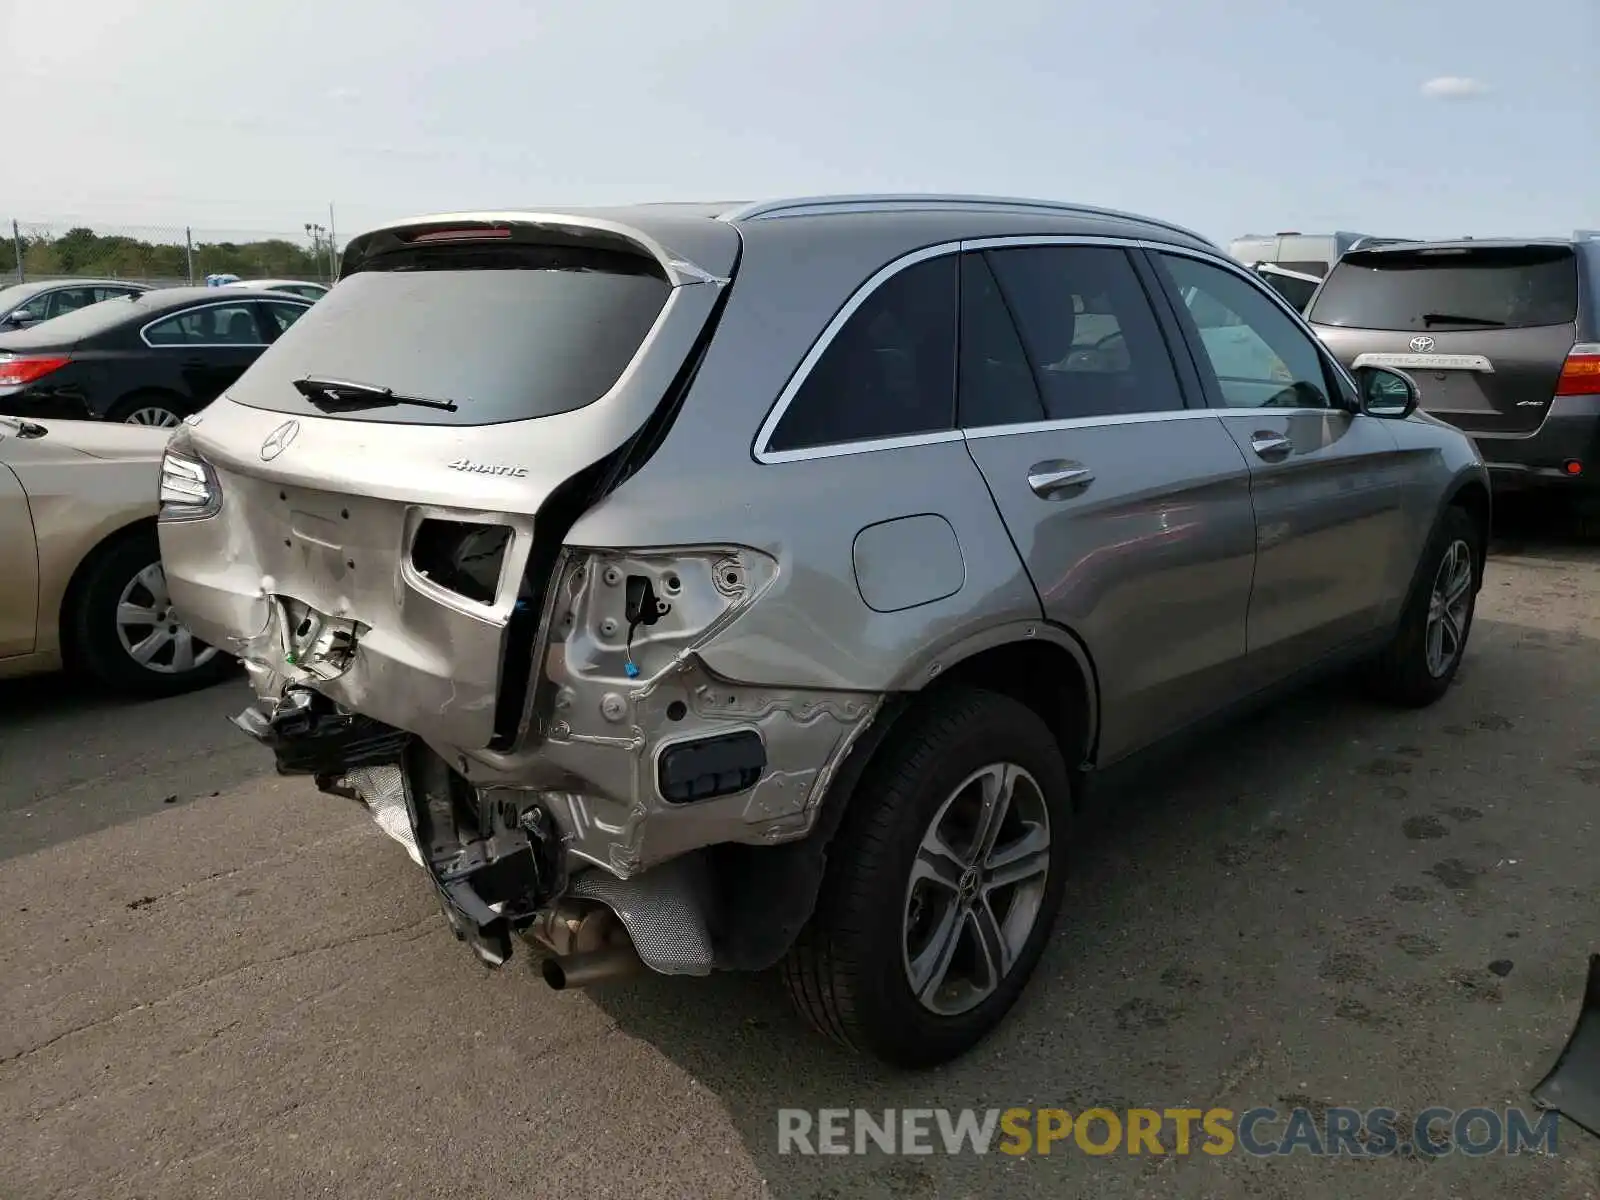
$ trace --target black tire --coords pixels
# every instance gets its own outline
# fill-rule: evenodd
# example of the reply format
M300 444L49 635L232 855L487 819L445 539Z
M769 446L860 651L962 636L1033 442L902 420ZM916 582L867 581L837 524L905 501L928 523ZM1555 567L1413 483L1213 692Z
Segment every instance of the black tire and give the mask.
M1448 690L1459 669L1469 640L1484 560L1484 532L1461 506L1448 506L1427 545L1394 638L1371 663L1368 679L1372 692L1381 699L1405 707L1425 707L1439 700ZM1469 548L1472 575L1460 628L1459 642L1442 672L1430 668L1428 657L1428 622L1435 589L1447 552L1463 543Z
M793 1001L812 1025L845 1046L898 1067L919 1069L940 1064L967 1052L1002 1021L1025 986L1047 942L1061 901L1072 810L1071 783L1059 745L1039 716L1012 698L986 691L956 688L929 696L920 711L907 714L889 736L853 792L842 825L829 848L824 879L815 912L781 967ZM911 872L922 838L947 800L970 775L994 763L1015 763L1037 782L1049 826L1048 864L1033 926L999 985L980 1004L956 1015L940 1015L925 1007L913 992L907 969L906 942Z
M151 410L163 410L171 415L170 427L176 427L187 413L187 407L174 394L158 391L146 391L132 394L118 401L106 414L106 420L118 423L132 423L135 415ZM139 421L140 424L155 425L150 421Z
M118 608L125 590L140 573L161 563L155 532L142 530L120 535L95 550L84 563L70 593L63 629L71 665L118 692L147 697L174 695L216 683L234 670L236 661L220 650L189 671L163 671L140 664L123 644L118 629ZM168 655L164 665L172 665Z

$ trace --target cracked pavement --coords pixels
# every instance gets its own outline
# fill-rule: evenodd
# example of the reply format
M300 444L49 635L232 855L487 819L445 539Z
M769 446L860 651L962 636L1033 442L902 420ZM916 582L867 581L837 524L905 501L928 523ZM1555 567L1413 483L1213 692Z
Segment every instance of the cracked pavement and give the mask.
M408 1196L865 1197L1098 1196L1572 1198L1600 1196L1600 1142L1563 1123L1557 1157L1366 1161L1088 1157L1072 1149L1043 1158L794 1158L776 1154L776 1107L1279 1105L1523 1106L1574 1022L1590 950L1600 948L1600 734L1600 547L1550 533L1537 513L1501 536L1458 687L1434 709L1414 714L1377 709L1334 681L1214 736L1203 749L1157 766L1081 838L1058 931L1025 998L999 1035L967 1059L926 1076L891 1075L845 1056L798 1024L771 978L635 979L584 994L550 993L522 961L488 972L449 936L420 872L354 805L317 796L306 781L279 779L224 718L245 700L240 684L153 705L115 704L53 680L0 686L0 1121L0 1197Z

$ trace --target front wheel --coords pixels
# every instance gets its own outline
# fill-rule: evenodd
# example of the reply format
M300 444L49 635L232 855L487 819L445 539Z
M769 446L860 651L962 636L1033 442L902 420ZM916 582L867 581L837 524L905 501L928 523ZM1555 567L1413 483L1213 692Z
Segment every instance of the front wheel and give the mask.
M1030 709L1004 695L962 688L931 697L894 730L850 798L850 808L830 850L817 910L784 962L784 976L797 1007L816 1027L847 1046L900 1067L931 1067L966 1052L999 1024L1015 1003L1043 951L1061 901L1071 809L1069 777L1052 731Z
M1409 707L1424 707L1444 696L1461 665L1474 616L1484 550L1483 533L1465 510L1453 505L1446 510L1425 551L1417 580L1392 641L1371 665L1370 680L1379 697Z
M138 532L103 545L85 563L67 615L69 640L77 666L117 691L147 696L170 695L215 683L231 671L235 660L194 637L174 614L154 533Z

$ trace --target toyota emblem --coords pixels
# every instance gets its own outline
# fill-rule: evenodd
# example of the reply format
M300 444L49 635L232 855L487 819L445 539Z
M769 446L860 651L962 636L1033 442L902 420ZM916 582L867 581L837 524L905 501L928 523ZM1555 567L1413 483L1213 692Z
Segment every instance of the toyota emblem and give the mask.
M300 430L300 423L294 419L281 425L272 432L263 443L258 453L263 461L269 461L275 458L294 441Z
M1414 352L1423 353L1431 352L1434 348L1435 342L1433 338L1428 336L1418 336L1410 340L1410 347Z

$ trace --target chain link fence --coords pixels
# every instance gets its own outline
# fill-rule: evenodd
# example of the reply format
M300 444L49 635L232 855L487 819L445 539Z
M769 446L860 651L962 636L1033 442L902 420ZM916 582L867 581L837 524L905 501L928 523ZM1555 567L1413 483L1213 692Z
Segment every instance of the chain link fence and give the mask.
M0 287L16 282L90 278L123 279L160 287L203 283L212 274L252 278L294 279L331 284L337 273L337 252L328 228L310 223L297 232L206 229L184 226L119 226L30 221L12 218L0 225Z

